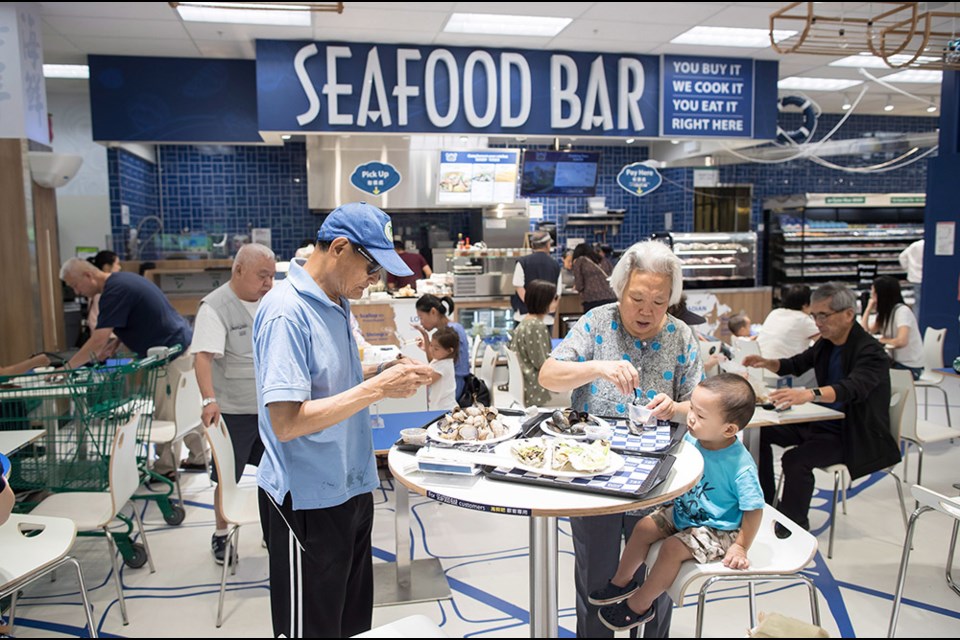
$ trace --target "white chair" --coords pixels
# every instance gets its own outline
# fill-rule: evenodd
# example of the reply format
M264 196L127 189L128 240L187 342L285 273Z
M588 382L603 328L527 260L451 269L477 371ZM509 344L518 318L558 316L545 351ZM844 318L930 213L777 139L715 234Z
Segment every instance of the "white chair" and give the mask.
M716 376L720 373L719 366L716 364L706 369L706 364L709 358L720 353L722 343L719 341L707 341L699 340L698 344L700 351L701 360L705 367L704 373L708 377Z
M731 336L731 350L734 356L733 360L738 364L742 362L743 358L749 355L754 355L761 356L760 344L755 340L737 336Z
M943 395L948 426L952 426L949 399L945 389L941 385L944 379L944 375L936 370L944 367L943 356L943 348L946 329L935 329L927 327L924 334L923 343L924 369L919 379L915 382L916 386L924 389L925 414L924 419L928 419L928 393L930 388L937 388Z
M433 620L421 614L416 614L377 627L351 637L358 638L449 638Z
M482 363L477 377L483 381L491 393L492 397L495 393L494 376L498 356L498 352L487 344L483 354ZM491 399L493 403L493 396Z
M907 445L904 457L904 479L907 480L907 464L910 445L916 447L918 454L917 484L922 484L922 465L924 449L924 445L953 439L960 436L960 431L924 420L918 420L915 394L911 393L913 400L904 412L900 437ZM916 384L912 379L912 375L906 371L893 370L908 377L911 388Z
M81 568L76 559L67 555L76 539L76 524L67 518L42 517L31 513L26 515L12 514L0 530L0 598L11 596L8 624L10 629L14 627L18 592L31 583L65 565L72 565L76 572L87 626L90 637L99 637L93 620Z
M695 591L699 594L695 637L701 637L707 592L716 582L747 582L749 591L749 607L751 627L756 626L756 606L754 590L754 582L783 581L800 581L806 584L809 591L811 615L813 624L820 625L820 616L815 585L810 578L800 573L813 559L818 547L816 538L769 505L764 505L762 521L756 537L748 552L750 567L745 570L729 569L722 564L722 560L705 564L689 561L682 563L677 577L667 592L675 604L682 606L684 595ZM663 541L651 545L646 561L647 567L652 567L655 563ZM774 528L777 522L791 531L791 535L784 540L775 535Z
M221 628L228 565L232 566L232 575L236 574L237 561L236 550L239 540L239 532L242 525L260 523L257 489L255 486L247 487L238 487L235 477L235 462L234 451L229 433L222 418L217 426L203 430L210 445L218 478L217 486L221 515L230 528L227 539L221 578L220 592L216 626Z
M185 436L192 433L197 437L202 439L202 434L196 431L201 428L202 396L194 371L190 371L181 375L177 387L174 391L174 421L154 419L151 424L149 442L156 445L170 443L169 451L173 459L173 469L179 469L179 444ZM174 480L180 507L175 516L175 521L168 520L168 524L179 524L183 518L183 501L179 472L175 471ZM206 449L204 448L205 463L209 466Z
M506 392L507 396L506 403L503 398L497 401L504 406L513 406L514 403L522 407L526 406L524 401L525 389L522 367L516 352L508 348L505 350L508 364L508 384Z
M479 335L473 337L470 347L470 358L469 362L471 373L477 375L478 368L477 361L481 345L484 344L481 337Z
M960 498L955 497L950 498L919 485L911 486L911 491L919 506L911 516L904 542L897 582L887 637L894 637L902 599L906 575L916 524L920 516L929 511L937 511L954 519L954 525L951 545L948 558L947 573L949 582L953 550L953 546L956 541L957 527L960 522ZM955 586L951 583L951 589Z
M891 385L891 395L889 416L891 434L895 442L899 443L912 409L915 422L915 402L912 375L909 371L891 369L890 373ZM832 473L834 477L834 484L831 503L828 551L827 559L832 559L836 519L836 508L839 491L841 496L843 514L847 515L846 496L850 474L845 464L842 463L819 468L828 473ZM901 480L893 471L896 465L883 470L895 480L903 521L906 529L907 523L906 510ZM781 470L776 490L775 507L778 501L784 477Z
M110 529L111 522L119 515L141 483L136 458L137 447L136 431L140 415L135 413L127 423L117 427L111 450L109 465L109 490L104 492L70 492L50 495L33 510L30 515L67 518L74 522L78 531L87 532L102 531L107 541L121 613L124 625L129 624L120 576L120 568L117 560L118 544L114 536L127 543L128 532L112 533ZM143 543L132 544L135 555L145 554L151 573L155 571L146 536L138 510L134 507L132 511Z

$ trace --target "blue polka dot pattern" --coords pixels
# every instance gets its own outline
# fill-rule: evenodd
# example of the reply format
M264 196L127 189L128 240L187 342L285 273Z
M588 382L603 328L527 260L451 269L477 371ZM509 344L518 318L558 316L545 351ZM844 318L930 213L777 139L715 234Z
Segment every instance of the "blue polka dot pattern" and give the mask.
M686 376L684 374L682 377L681 375L680 383L681 385L685 384L686 380Z
M617 412L622 414L626 412L626 407L625 405L621 403L622 404L617 404L616 407Z
M706 379L706 375L705 374L701 374L701 381L702 381Z
M596 342L599 346L600 345L603 343L603 338L601 335L597 335L596 338Z
M654 342L651 344L651 348L655 351L659 351L662 345L658 342Z
M666 380L672 380L674 375L672 371L665 371L663 374L663 378Z
M647 391L647 397L652 400L656 395L656 391L652 389Z
M589 412L588 405L588 403L584 403L583 407L583 411L585 412Z
M617 330L619 326L618 323L614 320L611 324L611 329L615 331Z
M595 384L591 384L590 388L590 392L593 394L597 394L598 392L597 386Z
M674 333L676 330L676 326L673 324L668 324L666 328L669 334L670 333Z
M643 345L643 342L640 340L635 340L634 344L635 348L640 349L642 349Z
M585 362L586 360L586 358L585 357L581 355L582 356L578 356L577 361L580 362Z
M681 355L677 356L678 363L683 364L687 363L686 362L686 356L684 355Z
M594 315L592 310L588 312L587 311L586 316L588 318L592 318L593 316Z
M585 329L587 333L591 332L591 327L589 323L585 323L584 326Z

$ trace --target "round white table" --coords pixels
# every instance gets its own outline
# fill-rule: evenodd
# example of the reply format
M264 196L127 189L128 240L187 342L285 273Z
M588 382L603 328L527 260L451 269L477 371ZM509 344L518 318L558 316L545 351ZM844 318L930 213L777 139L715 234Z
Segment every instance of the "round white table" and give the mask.
M607 515L646 508L670 501L694 487L702 475L704 459L691 444L683 442L672 452L676 460L665 482L640 499L634 500L576 491L491 480L484 476L462 476L463 484L451 486L451 476L419 472L414 454L391 449L388 458L390 471L398 482L414 492L440 502L472 510L529 517L530 615L530 637L557 637L558 633L558 517Z

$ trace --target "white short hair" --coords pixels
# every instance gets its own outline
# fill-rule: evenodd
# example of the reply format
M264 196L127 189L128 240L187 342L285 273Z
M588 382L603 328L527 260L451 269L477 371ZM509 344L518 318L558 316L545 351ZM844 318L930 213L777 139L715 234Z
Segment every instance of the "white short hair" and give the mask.
M100 270L90 262L84 259L73 257L65 261L62 266L59 274L60 280L66 281L67 275L80 275L87 272L99 272Z
M670 276L671 280L670 306L677 304L682 296L682 263L667 245L658 241L643 241L635 244L625 251L620 258L609 279L610 285L618 300L622 300L623 294L634 271Z
M241 246L234 260L231 271L235 272L238 266L244 266L258 259L275 260L275 254L271 249L262 244L256 243L252 243Z

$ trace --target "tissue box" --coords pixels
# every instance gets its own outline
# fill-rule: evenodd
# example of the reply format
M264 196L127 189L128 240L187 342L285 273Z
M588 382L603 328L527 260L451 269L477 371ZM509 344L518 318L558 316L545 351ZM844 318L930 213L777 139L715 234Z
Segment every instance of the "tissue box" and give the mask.
M422 448L417 452L416 458L420 472L435 473L441 473L459 475L475 475L479 473L479 467L473 463L455 459L454 455L444 455L452 450L443 451L427 448Z

